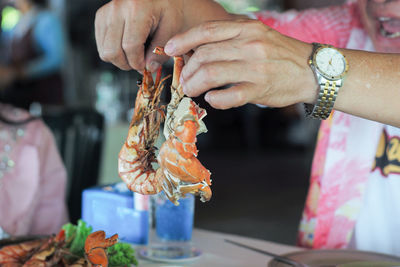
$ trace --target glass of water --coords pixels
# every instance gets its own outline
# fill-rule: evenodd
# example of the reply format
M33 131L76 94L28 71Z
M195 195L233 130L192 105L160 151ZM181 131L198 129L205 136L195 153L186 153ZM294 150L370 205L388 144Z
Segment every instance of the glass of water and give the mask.
M192 194L188 194L179 200L180 205L176 206L166 197L164 191L155 196L154 206L155 226L157 238L163 241L183 242L191 240L194 220L195 199Z

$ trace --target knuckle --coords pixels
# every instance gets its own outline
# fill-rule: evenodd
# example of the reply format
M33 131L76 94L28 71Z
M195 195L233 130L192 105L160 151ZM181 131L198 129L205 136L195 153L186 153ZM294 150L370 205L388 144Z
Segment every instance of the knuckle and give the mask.
M109 54L107 53L105 53L104 49L98 49L98 53L101 60L108 62L109 62L110 58Z
M114 52L116 51L110 50L102 50L101 52L100 50L100 55L101 59L103 59L105 61L110 61L114 58L116 53Z
M259 40L253 40L248 44L251 51L259 57L264 58L268 57L268 50L267 46L263 41Z
M244 91L245 90L238 90L236 93L236 101L237 105L235 106L241 106L245 104L246 104L246 95Z
M99 56L102 61L108 62L108 60L104 54L103 52L99 51Z
M121 50L104 50L100 52L100 56L104 61L113 62L117 61L121 58L122 52Z
M216 22L209 22L202 24L200 27L201 32L203 33L203 37L208 40L212 38L212 36L216 33L218 26Z
M251 69L252 67L252 71L256 73L261 73L259 74L264 75L270 72L269 64L265 61L254 61L250 67Z
M191 60L192 60L196 63L201 65L205 60L206 56L205 53L206 55L206 53L202 47L200 47L200 49L199 47L193 55L192 54Z
M123 50L123 51L127 52L134 51L135 47L135 44L133 42L129 41L123 41L121 45L121 46Z
M116 66L122 70L126 71L132 69L125 63L124 59L119 56L116 56L108 57L108 55L104 55L103 53L99 53L100 58L104 61L107 62L114 64Z
M206 84L212 85L213 84L216 82L217 75L217 71L216 67L210 64L203 68L204 76Z

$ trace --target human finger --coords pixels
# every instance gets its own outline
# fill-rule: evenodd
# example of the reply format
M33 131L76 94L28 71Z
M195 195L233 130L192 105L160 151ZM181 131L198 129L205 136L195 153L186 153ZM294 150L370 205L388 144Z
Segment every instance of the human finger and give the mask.
M136 2L132 2L131 10L128 11L129 14L126 17L125 26L122 43L122 47L125 54L128 62L131 67L136 70L142 70L146 67L145 60L145 45L147 40L150 36L152 32L157 26L157 19L153 16L148 15L153 13L152 7L150 6L143 7L136 4ZM143 10L147 10L147 12L141 12L141 8Z
M145 61L146 67L149 71L154 72L159 68L161 64L162 64L170 58L169 56L162 55L158 55L154 53L153 52L156 47L164 47L169 38L173 35L171 29L172 28L165 25L161 22L159 25L159 29L155 32L150 44L146 49L145 54Z
M227 109L244 105L250 102L250 100L254 97L255 91L251 83L245 82L246 83L237 84L227 89L219 90L214 90L207 92L205 96L205 100L213 107L217 109Z
M216 62L208 63L203 65L187 80L181 79L183 90L185 94L191 97L195 97L200 95L210 89L219 87L224 86L228 84L233 84L242 82L249 78L245 75L242 70L243 66L242 62L238 61L222 61L220 62Z
M105 36L106 30L106 26L103 20L104 16L104 5L103 7L97 10L95 17L95 37L97 49L100 55L100 51L102 51L102 46Z
M95 23L95 34L97 47L99 55L102 60L106 62L113 62L114 58L121 57L121 52L119 55L118 53L120 45L120 38L114 38L115 35L121 34L123 26L123 21L119 20L115 21L109 18L113 18L113 9L112 7L114 3L110 2L102 7L96 12ZM110 46L113 48L112 50L104 46L104 44L109 43L108 39L111 39L112 43ZM128 67L126 62L121 64L121 67L126 68ZM111 27L111 31L107 30ZM110 32L112 36L110 37Z
M241 53L239 53L237 47L241 47L238 41L229 40L231 41L220 42L203 45L196 49L194 53L188 60L182 71L181 75L184 80L190 78L200 66L211 62L226 61L243 60Z
M210 22L207 22L193 28L181 34L179 34L170 39L166 45L165 50L166 53L171 56L181 55L186 53L195 48L204 44L222 41L234 38L240 35L241 31L241 26L240 21L214 21Z
M113 13L115 12L115 6L114 1L104 6L97 12L96 21L99 28L98 33L99 36L97 42L99 43L98 47L99 53L100 58L104 61L109 62L124 70L129 70L130 68L128 63L122 50L122 45L121 45L124 28L124 20L123 16L119 16L115 17Z
M122 38L124 30L125 24L121 23L122 24L111 28L107 28L105 37L102 46L102 52L100 56L104 61L109 62L113 64L119 68L123 70L128 70L132 69L126 57L122 47Z

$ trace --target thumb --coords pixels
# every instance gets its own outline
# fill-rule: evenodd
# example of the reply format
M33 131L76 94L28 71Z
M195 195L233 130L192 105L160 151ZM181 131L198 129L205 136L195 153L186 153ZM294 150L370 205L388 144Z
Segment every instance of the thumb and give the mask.
M161 26L155 33L151 40L150 44L146 48L145 57L146 67L149 71L154 72L165 62L170 58L169 56L161 55L157 55L153 53L153 51L157 46L164 47L166 43L173 35L172 31L170 30L164 29L163 30Z

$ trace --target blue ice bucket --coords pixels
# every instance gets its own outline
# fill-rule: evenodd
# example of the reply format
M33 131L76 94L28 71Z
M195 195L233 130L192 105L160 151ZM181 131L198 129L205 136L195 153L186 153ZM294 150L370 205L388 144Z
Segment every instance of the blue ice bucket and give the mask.
M107 236L117 233L121 241L123 241L135 244L147 244L149 237L149 212L136 210L132 207L134 207L133 193L127 189L124 184L119 183L112 185L90 188L83 191L82 198L82 219L93 227L93 231L101 230L105 231Z

